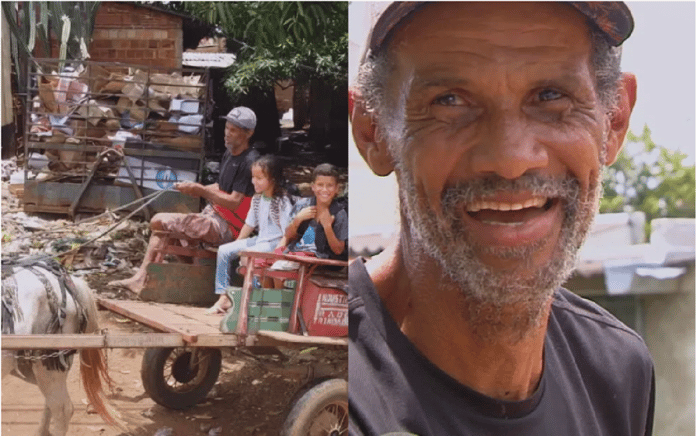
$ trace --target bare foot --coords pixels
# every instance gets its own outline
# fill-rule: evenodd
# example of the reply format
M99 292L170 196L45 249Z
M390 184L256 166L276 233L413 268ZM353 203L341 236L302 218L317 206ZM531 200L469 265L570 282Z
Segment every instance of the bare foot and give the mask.
M232 303L226 295L222 294L218 300L213 306L206 310L206 314L224 314L232 307Z
M143 275L142 277L136 275L130 278L108 282L108 286L123 287L138 295L141 293L145 286L147 276Z

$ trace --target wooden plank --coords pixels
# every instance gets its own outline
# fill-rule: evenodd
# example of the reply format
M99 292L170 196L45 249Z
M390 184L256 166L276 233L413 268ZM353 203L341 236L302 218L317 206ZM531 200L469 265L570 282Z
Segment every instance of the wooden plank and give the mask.
M178 263L150 263L147 267L148 280L139 297L144 301L182 305L199 305L208 306L217 300L217 296L213 293L215 278L215 262L211 260L209 265L198 265Z
M238 319L235 334L242 338L246 337L248 332L247 330L248 318L248 307L251 294L252 280L253 280L254 264L253 259L250 259L250 262L245 273L240 302L240 307L238 313Z
M185 346L186 344L180 334L176 333L147 333L124 335L112 335L107 333L105 339L105 348L156 348L179 347Z
M255 345L263 346L292 345L312 345L316 346L325 345L348 347L348 338L342 337L332 338L334 337L310 336L306 336L283 332L261 330L261 331L256 332L256 341Z
M82 334L25 335L2 335L2 350L34 349L75 349L98 348L142 348L179 347L185 345L181 335L172 333L148 333L115 335L107 333L102 335Z
M192 257L212 259L216 259L217 256L215 252L208 251L203 249L194 248L171 245L168 245L164 247L157 250L157 251L162 253L183 256L188 256Z
M215 315L207 315L204 308L196 308L170 304L123 300L97 299L100 305L112 311L120 314L128 318L160 331L180 334L186 343L195 343L199 334L215 334L222 335L219 329L220 317Z
M210 347L214 348L223 347L235 347L241 345L238 340L237 336L233 334L217 333L219 334L202 334L198 335L197 340L195 346L200 347Z
M307 256L301 256L286 254L281 254L250 251L241 251L239 256L245 256L249 258L257 258L277 260L288 260L297 262L302 264L332 266L347 266L349 262L345 261L335 260L319 258Z
M298 276L294 298L291 313L288 331L294 333L299 331L298 327L299 321L298 312L302 300L301 300L307 276L310 276L313 268L305 263L299 265L298 272Z
M104 344L104 337L95 335L65 334L56 334L54 335L2 335L2 349L15 349L66 349L75 348L79 345L85 348L102 348Z

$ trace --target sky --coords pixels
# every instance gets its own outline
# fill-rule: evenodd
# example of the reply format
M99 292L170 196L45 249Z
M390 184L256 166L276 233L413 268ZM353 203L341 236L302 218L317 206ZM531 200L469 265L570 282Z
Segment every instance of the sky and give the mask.
M688 165L694 165L696 134L694 122L696 87L696 36L695 32L696 2L640 2L627 2L634 18L635 28L630 38L624 43L622 69L636 74L638 85L638 98L631 118L630 129L639 135L646 123L651 130L653 140L659 145L684 152L687 156L684 162ZM379 198L381 214L350 214L351 236L389 230L398 219L395 182L392 176L381 178L372 175L351 143L349 148L351 204L351 210L371 210L375 205L368 200ZM352 83L362 51L362 46L370 27L370 12L375 9L370 2L357 2L350 3L349 32L350 38L349 61L349 78ZM365 192L371 193L366 199Z
M696 7L694 2L627 2L635 20L635 31L624 44L622 66L623 70L635 73L638 81L638 99L631 118L630 129L635 133L640 134L645 123L651 130L653 139L657 144L686 153L688 157L685 162L690 165L694 165L695 135L694 119L695 111L696 80L695 61L696 48L695 21Z

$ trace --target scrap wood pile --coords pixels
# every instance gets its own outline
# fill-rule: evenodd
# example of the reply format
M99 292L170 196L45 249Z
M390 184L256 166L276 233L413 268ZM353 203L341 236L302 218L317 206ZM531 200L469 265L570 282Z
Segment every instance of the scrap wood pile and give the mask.
M204 76L179 70L166 74L154 69L141 69L115 64L85 62L78 64L76 68L68 67L61 69L56 61L37 62L32 78L35 84L31 87L33 94L30 105L30 115L27 120L28 142L32 149L46 149L45 155L49 158L48 169L54 172L84 173L98 152L110 147L121 149L128 143L143 144L150 149L201 152L204 140L202 129L205 123L204 102L206 85ZM53 147L47 144L68 145Z

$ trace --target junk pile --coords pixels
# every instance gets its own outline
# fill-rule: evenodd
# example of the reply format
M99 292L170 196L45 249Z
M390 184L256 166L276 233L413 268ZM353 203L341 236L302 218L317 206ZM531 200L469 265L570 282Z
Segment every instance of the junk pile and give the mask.
M86 61L63 65L56 59L40 59L34 63L28 77L29 97L25 142L25 179L26 211L55 212L66 206L60 201L48 199L46 192L61 192L60 198L78 195L75 188L53 186L42 188L34 183L78 183L84 186L80 190L91 209L98 209L102 198L121 197L118 191L88 193L88 185L111 185L159 190L166 189L178 181L198 181L205 156L206 127L209 116L208 93L208 73L190 69L159 69L155 67L138 67L126 64ZM76 206L65 212L72 214Z
M201 145L200 130L204 117L201 99L205 90L201 75L192 74L184 76L179 71L168 74L156 73L149 70L136 69L130 73L119 72L123 67L109 67L98 64L80 64L77 69L66 67L62 72L36 73L38 94L31 99L30 139L37 142L100 145L120 148L129 140L141 140L155 144L165 144L180 150L198 149ZM69 160L61 163L70 165Z
M140 264L147 245L149 234L149 223L132 220L125 220L111 231L95 241L88 242L115 224L116 218L105 214L95 219L89 219L76 223L63 219L56 219L55 215L38 214L30 216L21 210L20 202L9 190L9 182L2 180L2 245L3 257L20 256L43 253L58 256L63 264L75 275L88 277L98 281L101 276L105 285L113 274L130 275L134 266ZM11 166L10 161L3 161L3 170ZM68 255L63 254L72 250Z

